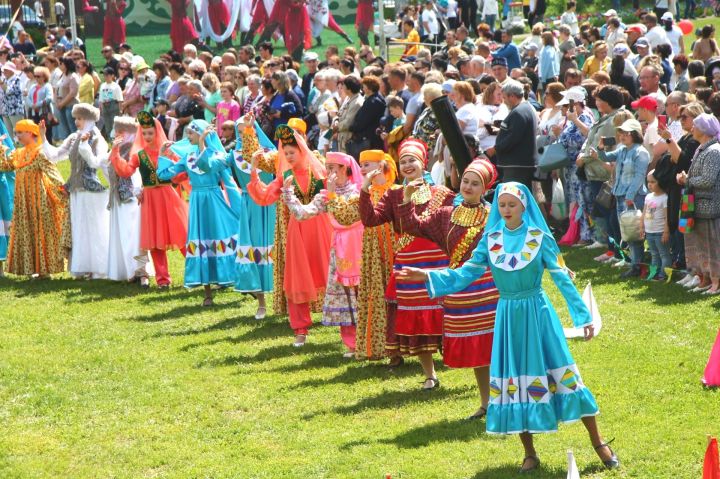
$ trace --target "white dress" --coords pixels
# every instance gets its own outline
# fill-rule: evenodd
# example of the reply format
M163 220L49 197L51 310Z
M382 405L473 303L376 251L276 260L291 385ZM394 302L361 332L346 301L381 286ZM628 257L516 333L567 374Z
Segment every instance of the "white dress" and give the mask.
M117 281L127 281L136 276L147 276L145 269L149 261L146 251L140 249L140 235L141 219L140 206L137 200L137 196L142 190L142 182L139 169L131 177L134 196L122 202L117 188L113 188L111 183L110 194L115 196L109 199L109 212L110 218L107 278ZM132 141L132 137L127 144L120 146L121 158L123 150L128 150ZM110 183L116 178L111 171L108 179ZM104 167L109 167L109 161L107 161Z
M93 278L104 278L107 274L107 255L109 239L109 213L107 209L108 199L108 191L93 192L79 190L70 192L70 206L72 242L72 248L69 266L69 271L76 276L91 274ZM81 142L77 150L80 156L90 168L97 169L107 162L108 152L107 144L97 128L93 127L94 137L96 141L94 150L87 141ZM46 142L42 145L43 151L51 162L55 163L69 158L71 146L81 133L77 132L67 137L60 147L55 147Z

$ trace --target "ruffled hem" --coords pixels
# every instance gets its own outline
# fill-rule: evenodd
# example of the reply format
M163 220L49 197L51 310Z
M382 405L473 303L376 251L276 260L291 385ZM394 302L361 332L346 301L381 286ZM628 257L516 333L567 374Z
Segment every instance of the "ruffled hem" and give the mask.
M525 432L540 433L557 431L558 424L575 422L585 417L593 416L598 414L598 408L595 400L589 389L584 387L570 394L554 394L549 400L542 402L521 402L506 404L489 404L487 418L487 432L497 434L515 434Z
M343 277L336 275L335 280L339 283L345 287L355 287L359 286L361 280L361 276Z

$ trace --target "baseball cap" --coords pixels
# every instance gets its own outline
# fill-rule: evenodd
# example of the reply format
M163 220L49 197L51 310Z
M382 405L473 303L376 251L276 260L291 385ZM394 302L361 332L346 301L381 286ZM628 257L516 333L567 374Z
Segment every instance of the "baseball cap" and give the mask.
M637 33L641 35L643 35L647 32L647 28L643 25L639 24L629 26L626 30L626 32L632 32Z
M313 52L305 52L303 56L303 61L305 62L314 61L318 61L319 57L317 53Z
M587 92L584 87L580 86L574 86L569 89L562 92L561 93L563 97L557 104L558 106L567 105L569 104L571 100L575 102L585 102L587 96Z
M631 107L636 110L641 108L653 111L656 111L658 107L658 103L656 98L652 97L653 96L646 95L635 101L631 103Z
M614 46L613 51L613 56L622 55L624 55L630 52L630 50L626 43L619 43Z
M635 43L635 47L640 47L649 48L650 46L649 40L645 37L639 37Z
M674 20L674 18L672 12L668 11L664 13L661 18L661 21L665 21L670 20L670 21Z
M447 79L442 85L442 92L444 93L448 93L453 90L452 89L456 82L456 81L452 79Z
M506 58L502 57L493 57L491 65L492 67L497 66L503 66L507 68L508 67L508 63Z
M617 11L613 9L608 9L603 15L603 16L610 17L617 16Z
M642 135L642 127L639 121L635 119L628 119L620 126L617 128L626 132L632 132L634 131Z

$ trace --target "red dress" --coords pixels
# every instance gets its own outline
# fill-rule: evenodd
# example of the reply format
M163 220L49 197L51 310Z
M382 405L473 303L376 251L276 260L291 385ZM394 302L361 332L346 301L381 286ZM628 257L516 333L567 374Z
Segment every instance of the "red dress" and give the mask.
M254 5L252 12L252 17L250 29L251 32L255 32L261 30L268 20L268 14L263 0L255 0Z
M288 52L292 54L297 48L301 46L305 49L310 49L312 45L310 19L306 6L303 2L292 1L289 7L286 11L286 16L284 21L285 41ZM276 7L282 1L278 0ZM276 11L274 7L273 13Z
M495 286L491 273L489 269L463 291L443 297L445 312L443 330L443 361L447 366L456 368L488 366L490 364L496 311L499 294ZM478 211L479 215L472 227L453 223L453 212L457 209L452 206L445 206L425 218L420 218L412 204L400 205L399 211L403 226L410 233L436 242L451 259L450 267L454 268L460 266L469 259L482 237L488 210L482 205L471 206L463 203L462 207L467 211Z
M191 43L197 39L198 35L193 25L187 15L187 9L189 4L189 0L168 0L171 7L171 26L170 33L172 44L172 49L181 54L185 45Z
M369 31L372 29L374 21L374 17L373 0L358 0L356 19L355 25L357 30Z
M268 20L268 24L279 24L284 25L286 17L291 5L291 0L277 0L274 5L271 12Z
M109 46L116 47L126 41L126 25L122 15L128 4L123 0L108 0L104 19L103 42L103 46Z
M443 322L444 310L438 300L430 299L424 282L397 281L393 274L387 286L386 297L388 306L386 350L388 355L414 355L426 352L435 353L439 348L443 332ZM404 201L404 189L390 189L374 207L369 194L362 191L360 195L360 214L363 224L368 228L391 222L396 232L401 235L396 244L394 271L410 266L428 269L441 269L448 266L450 258L434 243L426 239L413 237L408 234L400 214L400 207ZM442 206L449 206L453 204L454 193L442 186L431 186L430 190L429 201L415 203L415 211L422 216L430 214Z
M212 30L218 35L222 35L229 25L230 17L230 13L227 6L223 0L208 0L208 12L210 19Z

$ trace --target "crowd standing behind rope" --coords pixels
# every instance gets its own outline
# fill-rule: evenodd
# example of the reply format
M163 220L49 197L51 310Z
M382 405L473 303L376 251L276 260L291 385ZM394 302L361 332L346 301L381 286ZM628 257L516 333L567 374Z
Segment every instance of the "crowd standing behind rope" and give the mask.
M693 45L685 45L673 11L642 12L640 24L624 25L615 10L607 10L602 29L578 21L572 0L555 31L537 7L530 12L532 33L517 45L508 29L495 29L508 10L486 0L480 12L454 0L399 8L398 21L407 47L397 63L376 55L369 43L373 3L359 0L356 24L361 47L328 45L323 56L307 50L326 25L352 44L327 10L327 2L277 1L269 12L261 1L238 49L225 42L216 56L202 43L185 13L186 1L172 2L172 50L156 59L138 57L125 41L122 1L107 10L102 66L87 62L82 43L62 26L50 28L40 49L21 31L15 42L0 46L0 135L0 273L44 278L67 270L77 278L136 282L147 289L152 275L159 290L171 285L166 251L178 249L185 259L184 286L204 288L203 306L213 306L213 286L231 286L258 299L256 319L266 317L265 294L272 294L275 314L288 314L296 348L305 345L312 326L311 312L321 312L323 325L339 327L346 356L368 361L389 358L389 367L399 367L409 355L419 357L426 392L441 386L432 359L439 351L449 367L474 368L481 403L470 419L486 419L489 433L519 433L525 450L522 471L539 467L531 433L555 431L558 423L582 419L600 459L612 469L620 460L601 438L594 417L599 409L567 348L558 319L539 284L547 268L569 304L573 321L591 338L590 316L573 285L557 244L598 251L595 260L619 269L621 278L669 282L673 272L682 272L679 283L694 294L720 294L720 111L720 54L711 24L699 28ZM475 161L459 172L430 102L447 97ZM218 32L228 24L227 12L210 11ZM269 39L283 33L289 52L282 54ZM71 175L63 180L55 163L68 159ZM442 41L430 50L416 43ZM508 317L528 323L522 329Z

